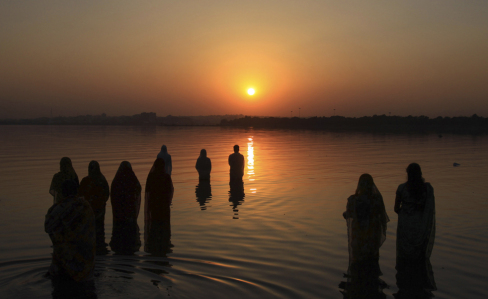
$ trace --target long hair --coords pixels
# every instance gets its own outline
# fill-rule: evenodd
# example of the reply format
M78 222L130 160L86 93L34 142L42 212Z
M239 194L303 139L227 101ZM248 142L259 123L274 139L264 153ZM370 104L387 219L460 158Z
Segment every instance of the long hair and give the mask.
M425 204L425 196L427 189L425 185L425 181L422 175L421 169L418 163L412 163L406 168L407 174L407 180L406 187L410 195L416 200L418 204Z

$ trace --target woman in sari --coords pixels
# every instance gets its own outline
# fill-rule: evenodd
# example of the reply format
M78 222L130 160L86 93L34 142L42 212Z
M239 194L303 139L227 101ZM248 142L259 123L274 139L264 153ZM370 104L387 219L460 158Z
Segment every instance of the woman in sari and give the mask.
M73 180L68 180L62 183L62 200L54 205L49 209L45 218L45 232L49 234L53 244L53 258L49 273L52 277L74 281L85 281L93 279L93 275L95 262L95 218L89 203L81 197L77 196L78 183Z
M429 259L432 251L435 237L435 204L433 187L423 179L420 166L416 163L412 163L407 168L407 182L400 185L397 190L394 210L398 215L397 238L397 258L404 260L415 261L425 259Z
M113 215L113 231L110 245L113 251L117 253L133 253L139 250L140 245L139 227L137 223L141 200L141 186L129 162L124 160L120 165L111 186L111 200Z
M99 164L97 161L90 161L88 168L88 176L82 179L79 189L79 195L84 197L84 198L90 205L94 213L96 222L96 238L97 248L106 248L104 228L104 220L106 208L106 203L109 197L109 186L107 180L101 172Z
M68 180L72 180L76 182L79 187L79 180L77 175L72 165L72 163L69 157L63 157L60 161L60 171L53 176L50 187L49 192L54 198L54 203L57 203L62 200L62 185L64 181Z
M356 192L348 198L347 208L343 215L347 221L349 257L350 264L356 262L379 260L379 249L385 240L386 236L387 223L389 219L386 212L382 196L375 185L372 176L368 174L364 174L360 176Z
M170 215L170 206L172 201L174 190L171 178L165 171L165 161L161 158L157 158L154 163L152 168L147 178L145 190L145 251L154 254L166 254L171 246L170 241L171 234Z

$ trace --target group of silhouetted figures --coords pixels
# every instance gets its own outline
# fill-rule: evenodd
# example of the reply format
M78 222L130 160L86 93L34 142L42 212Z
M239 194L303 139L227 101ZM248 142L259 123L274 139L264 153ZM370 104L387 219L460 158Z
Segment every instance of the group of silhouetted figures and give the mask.
M394 294L395 298L429 298L433 297L432 291L436 290L430 258L434 244L435 234L435 204L433 187L423 179L420 166L416 163L412 163L407 168L407 182L399 185L396 194L394 210L398 215L396 247L396 278L399 291ZM360 176L356 192L348 198L347 207L343 215L347 222L348 235L349 265L348 271L345 275L347 282L341 282L340 287L345 298L387 298L382 290L389 286L378 277L382 274L378 263L379 259L379 249L386 239L387 222L389 222L382 196L375 184L371 175L364 174Z
M110 247L116 254L132 254L140 249L141 244L139 229L137 222L141 201L141 185L128 161L121 162L110 187L97 161L91 161L88 166L88 175L80 182L69 157L63 157L60 162L60 171L53 176L49 192L54 197L54 204L48 211L45 221L45 230L49 235L53 244L53 258L48 274L57 280L82 282L92 280L94 273L94 263L96 254L104 254L108 252L105 240L104 222L107 202L110 197L113 216L113 229ZM157 256L163 256L172 251L171 237L170 210L174 189L171 177L172 169L171 155L167 151L167 147L163 145L147 177L145 189L144 230L144 251ZM234 153L229 156L231 192L237 188L243 192L244 157L239 152L239 145L234 145ZM199 174L199 182L202 187L210 184L211 161L207 156L206 150L202 149L195 166Z
M138 251L141 245L139 229L137 222L141 200L141 186L128 160L121 162L110 188L97 161L90 161L88 168L88 175L80 182L69 158L65 157L60 160L60 171L54 175L49 192L54 196L54 203L46 215L45 228L53 243L53 258L48 274L58 281L83 282L92 281L96 255L108 252L105 240L104 224L106 203L110 196L113 216L113 229L110 247L116 254L132 254ZM435 205L432 185L425 183L419 164L413 163L407 167L407 182L397 188L394 209L398 216L396 251L397 257L396 261L398 293L394 294L396 298L430 298L435 287L430 259L435 237ZM349 267L346 275L347 281L339 285L345 298L386 298L382 290L388 286L378 277L382 275L379 265L379 249L385 240L388 218L382 196L376 186L371 175L365 174L360 176L356 192L348 198L346 211L342 214L347 222L349 258ZM163 256L171 251L171 237L170 210L174 189L171 177L172 167L171 157L164 144L147 177L145 189L144 230L144 250L152 255ZM239 152L239 146L235 144L234 153L229 156L231 202L233 196L242 199L243 190L244 158ZM199 174L199 187L209 185L212 165L203 148L195 166Z

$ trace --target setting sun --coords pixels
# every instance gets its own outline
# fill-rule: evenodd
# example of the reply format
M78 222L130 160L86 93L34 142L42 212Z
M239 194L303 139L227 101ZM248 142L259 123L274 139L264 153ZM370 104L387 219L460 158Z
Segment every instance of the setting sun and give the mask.
M249 88L247 91L248 94L252 96L253 95L255 94L255 90L253 88Z

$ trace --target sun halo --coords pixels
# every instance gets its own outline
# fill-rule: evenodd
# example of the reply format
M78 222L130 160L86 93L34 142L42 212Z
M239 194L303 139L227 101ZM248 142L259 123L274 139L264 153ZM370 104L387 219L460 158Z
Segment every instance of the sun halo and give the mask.
M254 96L255 92L254 88L249 88L247 91L248 95L252 96L253 94Z

